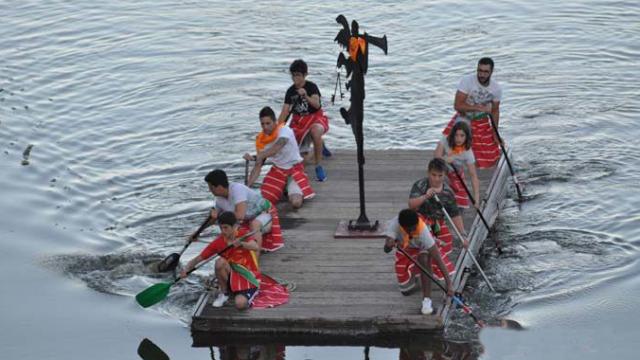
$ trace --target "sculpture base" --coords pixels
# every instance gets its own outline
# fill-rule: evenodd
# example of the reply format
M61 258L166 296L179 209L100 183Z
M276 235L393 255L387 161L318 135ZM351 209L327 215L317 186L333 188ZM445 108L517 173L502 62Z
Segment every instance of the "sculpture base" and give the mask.
M338 224L333 238L384 238L384 227L380 225L378 221L371 223L359 223L354 220L341 220Z

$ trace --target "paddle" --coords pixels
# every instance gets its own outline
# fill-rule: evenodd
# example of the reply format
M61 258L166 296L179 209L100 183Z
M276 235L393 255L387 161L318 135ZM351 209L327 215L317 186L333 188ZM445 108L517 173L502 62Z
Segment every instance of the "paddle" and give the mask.
M197 230L193 237L183 246L182 250L178 253L173 253L169 255L163 260L158 264L158 271L161 272L173 271L179 263L180 257L194 240L191 240L197 238L204 229L209 226L211 218L210 215L207 218Z
M497 319L493 321L495 323L486 323L475 316L471 308L463 302L459 295L454 295L452 298L453 302L457 305L474 320L477 325L482 328L489 327L498 327L513 330L524 330L525 328L517 321L510 319ZM404 250L398 246L397 249L399 251L410 260L413 264L417 266L420 271L425 274L446 294L447 292L446 288L442 285L419 263L414 259Z
M151 286L136 295L136 302L144 308L149 307L163 300L168 296L171 287L183 278L178 277L171 282L159 283ZM186 274L188 275L200 268L212 260L216 259L229 249L234 246L232 243L219 252L214 256L201 263ZM262 229L259 229L248 233L238 238L237 241L242 241L248 237L253 235ZM266 226L269 222L268 222L262 226Z
M160 283L153 285L136 295L136 300L138 304L145 308L149 307L163 300L168 296L171 287L183 278L178 277L171 282ZM200 266L195 267L190 271L186 274L190 274L212 260L218 257L233 246L232 244L226 247L214 256L201 264Z
M508 156L501 137L498 130L494 120L491 114L487 113L490 120L493 128L506 161L514 182L518 196L519 201L522 202L523 200L521 189L518 180L514 171L512 165Z
M139 345L137 351L138 355L144 360L170 360L169 356L161 349L147 338L144 338Z
M453 163L450 163L451 167L464 188L472 204L475 204L476 202L468 187L460 174L459 174L457 169ZM482 211L474 206L476 211L488 232L490 232L490 227L488 223L483 215ZM502 250L500 244L498 240L496 240L496 246L498 254L502 254Z
M434 198L441 208L455 232L459 240L463 243L463 239L464 239L458 230L454 223L452 219L441 202L437 195L434 192ZM488 279L486 275L473 254L469 250L465 248L466 253L469 254L476 267L481 274L484 280L492 291L496 292L491 283Z
M406 257L415 265L420 269L422 273L429 277L446 295L447 289L439 282L419 263L412 257L403 249L399 245L395 248L400 252ZM484 323L480 320L473 314L472 309L468 306L455 294L452 298L454 302L462 308L464 312L471 316L478 326L484 327Z
M248 186L249 172L249 160L245 159L245 167L244 182L245 186Z

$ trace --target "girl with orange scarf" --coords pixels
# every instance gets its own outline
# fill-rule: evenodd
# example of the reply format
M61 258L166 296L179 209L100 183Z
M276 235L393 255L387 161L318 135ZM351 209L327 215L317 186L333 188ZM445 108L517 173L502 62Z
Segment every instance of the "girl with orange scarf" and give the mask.
M456 201L459 207L468 208L470 204L470 200L465 189L465 173L464 168L466 166L470 175L473 189L473 197L477 204L471 204L477 207L479 206L480 192L479 180L477 175L475 157L471 149L472 145L472 140L471 131L467 123L460 121L453 126L448 136L442 138L435 150L434 157L444 159L447 163L452 165L448 173L449 184L455 194ZM453 172L457 170L458 176Z

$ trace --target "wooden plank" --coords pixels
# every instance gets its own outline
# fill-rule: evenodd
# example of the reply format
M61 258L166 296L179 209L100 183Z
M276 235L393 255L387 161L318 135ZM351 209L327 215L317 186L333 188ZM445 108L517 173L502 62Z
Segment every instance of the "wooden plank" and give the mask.
M260 257L261 268L265 273L294 286L289 303L273 309L238 312L231 306L215 309L208 304L200 306L200 311L193 316L192 329L194 345L203 346L214 344L232 333L239 337L249 334L251 339L274 336L278 339L294 339L291 343L304 343L307 336L320 337L337 344L346 337L365 339L379 344L395 337L407 339L416 334L431 334L442 331L444 319L439 315L420 315L421 294L419 290L408 296L400 295L395 278L393 254L386 254L382 251L383 243L382 239L334 239L333 234L339 220L355 219L359 214L359 200L355 151L334 150L334 156L323 163L330 177L326 183L311 182L317 195L300 209L293 210L285 203L278 204L286 246L274 253L264 254ZM433 152L422 150L375 150L366 152L365 177L366 207L369 220L379 219L383 226L403 208L407 207L409 191L413 183L426 175L426 166ZM443 309L444 293L432 285L434 306ZM484 192L492 175L492 170L480 170L479 175ZM468 232L475 216L473 210L462 213ZM313 169L308 168L307 173L313 173Z

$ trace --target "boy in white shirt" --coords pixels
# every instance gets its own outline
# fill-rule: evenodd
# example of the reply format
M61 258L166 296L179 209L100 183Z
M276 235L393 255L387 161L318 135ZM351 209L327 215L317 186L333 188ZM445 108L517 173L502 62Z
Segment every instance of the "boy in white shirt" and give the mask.
M265 177L261 189L262 196L273 204L278 202L284 191L287 187L289 201L294 208L302 207L303 200L313 198L315 194L304 170L303 160L299 152L299 148L292 130L290 128L276 122L275 113L270 107L264 107L259 114L262 131L256 136L256 148L255 165L250 174L247 184L251 186L257 179L266 159L270 159L273 165ZM247 160L253 160L254 158L248 153L243 156Z
M396 246L400 247L419 263L427 271L431 272L431 263L435 262L444 275L448 295L453 295L452 285L449 273L441 257L438 249L427 225L420 219L415 211L410 209L403 209L396 218L392 219L388 224L385 236L386 236L384 251L388 253ZM401 287L411 281L415 275L419 274L420 270L402 253L397 250L396 255L395 269L398 282ZM420 280L423 294L423 298L421 312L425 315L429 315L433 313L431 297L431 286L430 279L425 275L421 275Z
M208 173L205 178L210 192L215 196L216 200L215 208L211 212L209 224L215 224L219 214L226 211L234 213L240 227L250 231L256 231L254 237L261 250L268 251L275 251L284 245L277 211L276 207L257 192L241 183L229 182L226 174L223 170L217 169ZM188 238L192 241L196 240L195 233Z

